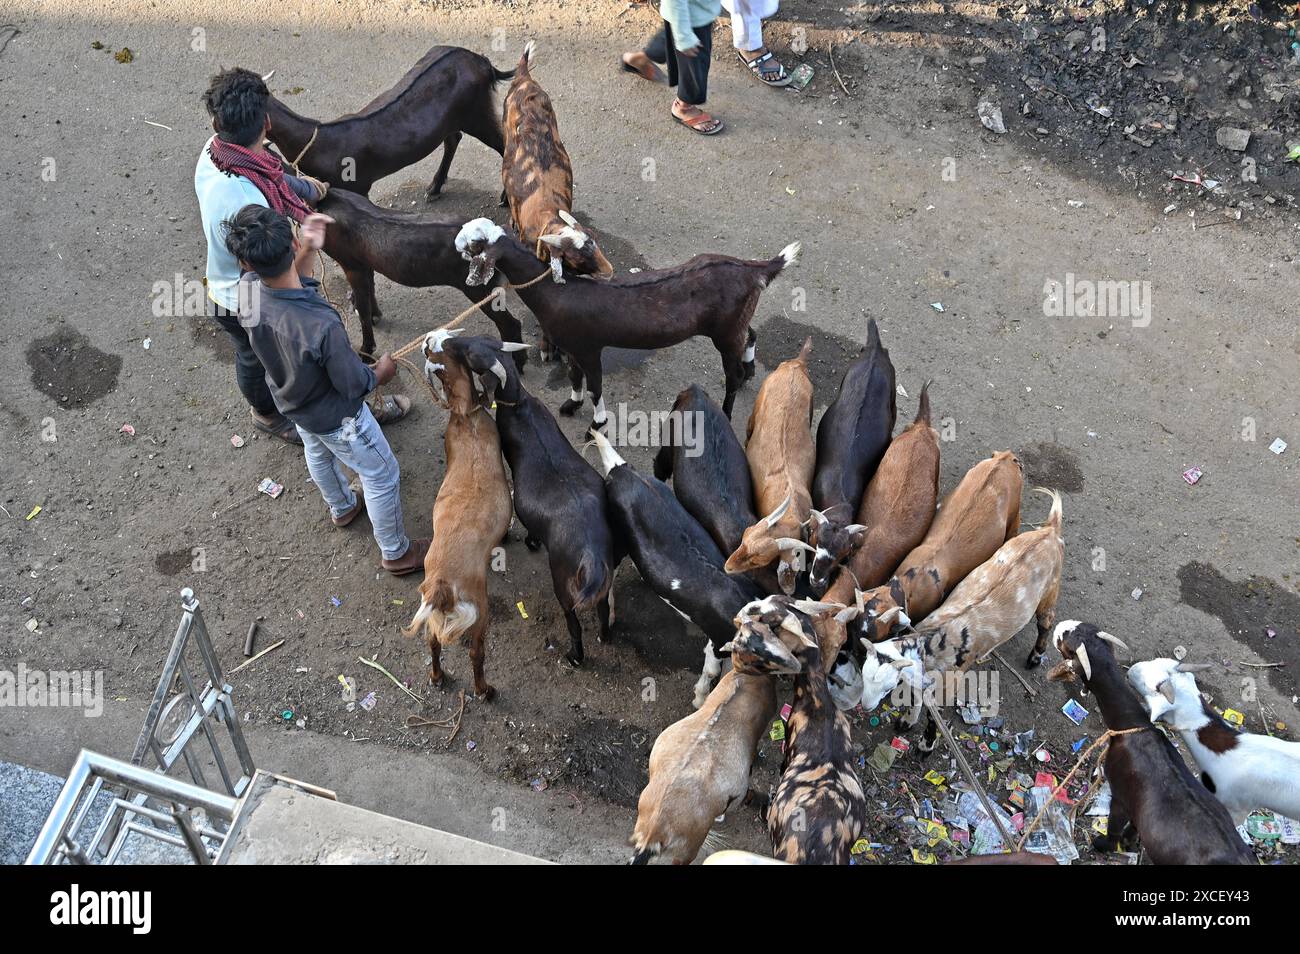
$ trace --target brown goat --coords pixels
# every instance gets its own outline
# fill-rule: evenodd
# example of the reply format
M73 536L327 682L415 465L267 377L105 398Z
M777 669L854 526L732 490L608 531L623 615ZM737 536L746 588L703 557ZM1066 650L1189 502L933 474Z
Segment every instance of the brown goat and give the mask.
M549 96L531 75L530 68L535 45L528 41L503 104L505 144L502 167L503 192L518 237L544 261L551 263L556 280L561 280L565 265L573 274L612 277L614 269L590 236L583 230L573 216L573 178L571 162L559 136L558 121ZM541 348L543 360L550 360L552 348L544 333Z
M433 539L425 559L420 608L402 634L411 637L422 628L431 655L430 682L442 684L441 649L468 637L475 695L487 701L496 694L484 677L485 640L488 627L487 575L493 549L500 543L511 523L512 506L496 423L477 399L470 371L443 351L435 355L426 348L426 370L434 370L444 386L449 413L445 436L446 472L433 507Z
M733 667L722 678L699 709L665 729L654 742L649 763L649 782L639 798L637 818L632 839L635 851L632 864L646 864L653 858L664 858L675 864L688 864L696 857L714 822L747 796L752 766L759 741L777 709L775 675L796 673L800 665L792 654L790 630L743 627L729 645ZM742 615L757 604L753 602L740 611Z
M920 621L939 606L957 584L1018 532L1024 467L1010 451L1001 451L976 464L966 473L956 488L944 499L925 538L901 563L889 582L860 594L864 635L875 643L894 636L893 628L881 620L889 609L900 607L903 612L891 616L899 625L906 626L913 620Z
M1064 556L1061 497L1058 492L1044 490L1054 501L1047 520L1037 529L1014 535L989 559L972 571L953 591L943 604L916 627L914 634L864 646L866 657L862 671L862 706L870 712L906 678L911 690L910 714L904 717L904 725L914 725L919 717L924 679L933 673L949 682L939 698L955 699L961 674L986 658L1003 643L1015 636L1032 618L1037 622L1038 638L1026 661L1026 669L1039 665L1054 622ZM920 750L923 754L933 749L938 725L930 718Z
M797 573L803 564L802 551L809 549L801 539L811 506L811 487L816 455L811 429L813 387L806 368L813 341L808 337L797 357L783 362L763 381L748 423L746 451L758 508L765 516L743 532L741 543L726 561L725 570L732 574L752 572L779 559L777 575L780 588L788 595L794 592Z
M849 604L854 602L856 589L869 589L884 583L907 554L921 543L934 519L938 493L939 463L939 435L930 425L931 412L927 386L921 391L916 419L891 442L865 493L856 521L869 527L864 541L840 571L823 599L831 603ZM818 615L815 620L824 661L833 663L848 638L844 624L831 615Z

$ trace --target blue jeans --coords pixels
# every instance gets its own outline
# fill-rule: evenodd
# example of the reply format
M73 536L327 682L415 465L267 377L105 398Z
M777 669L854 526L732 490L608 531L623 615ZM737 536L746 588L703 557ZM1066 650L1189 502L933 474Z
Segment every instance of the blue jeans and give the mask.
M298 425L297 430L303 441L307 468L335 518L356 506L356 495L350 488L340 465L345 465L356 472L360 478L375 539L385 560L398 559L406 553L410 542L404 531L400 494L400 471L398 463L379 425L368 406L364 402L355 418L345 419L340 429L324 434L314 434Z

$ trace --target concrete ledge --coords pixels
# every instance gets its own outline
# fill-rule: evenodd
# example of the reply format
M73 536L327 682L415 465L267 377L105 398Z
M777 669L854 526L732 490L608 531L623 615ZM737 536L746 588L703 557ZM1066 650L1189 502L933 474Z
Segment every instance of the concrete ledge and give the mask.
M334 801L259 772L254 780L218 862L224 864L268 864L285 865L318 864L460 864L481 865L551 864L544 860Z

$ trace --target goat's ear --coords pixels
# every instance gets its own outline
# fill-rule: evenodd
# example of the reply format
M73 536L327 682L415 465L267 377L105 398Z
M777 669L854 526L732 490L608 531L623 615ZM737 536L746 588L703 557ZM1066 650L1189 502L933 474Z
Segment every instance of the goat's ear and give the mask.
M911 668L913 664L911 660L905 659L897 659L891 660L891 664L895 669L902 670Z
M559 216L567 225L576 229L580 228L578 221L568 212L562 209L557 211Z
M558 235L552 234L545 234L540 236L538 240L550 246L556 248L562 248L564 243L563 238Z
M1166 699L1171 703L1175 703L1175 690L1170 679L1165 679L1157 688Z
M1174 671L1185 673L1192 673L1209 670L1215 667L1213 663L1185 663L1179 662Z

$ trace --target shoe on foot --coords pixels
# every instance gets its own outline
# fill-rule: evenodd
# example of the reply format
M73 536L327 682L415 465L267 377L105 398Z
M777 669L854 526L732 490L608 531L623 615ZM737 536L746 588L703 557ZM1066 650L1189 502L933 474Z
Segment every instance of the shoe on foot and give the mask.
M423 568L424 560L431 543L431 539L425 539L411 540L408 549L405 554L398 558L393 560L384 559L381 567L397 577L409 574Z
M360 513L364 511L365 507L364 499L359 489L356 493L356 502L352 508L341 515L331 517L332 523L337 527L345 527L352 523Z

